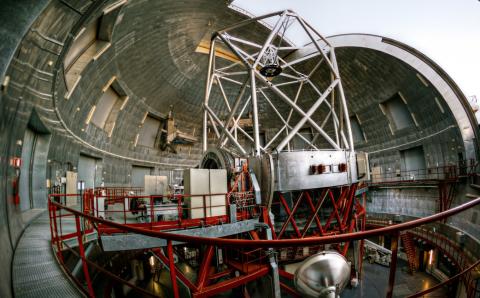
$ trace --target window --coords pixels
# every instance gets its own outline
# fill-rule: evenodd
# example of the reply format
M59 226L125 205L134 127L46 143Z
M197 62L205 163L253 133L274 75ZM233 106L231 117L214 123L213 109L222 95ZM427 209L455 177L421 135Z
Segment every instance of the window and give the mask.
M159 131L163 123L161 119L151 114L147 114L144 121L139 134L138 140L138 144L144 146L153 148L158 147L159 137Z
M98 101L96 105L92 107L88 118L86 122L87 124L91 122L91 123L107 132L109 137L111 136L119 113L123 109L125 105L128 100L128 97L125 91L121 86L117 79L114 76L104 88L102 96Z
M356 114L350 117L350 121L352 132L353 138L355 143L363 142L367 140L366 139L362 129L360 125L360 122L358 117Z
M389 120L392 131L400 130L408 127L415 126L415 121L412 115L408 109L406 102L403 98L399 92L379 105L382 111Z
M70 97L81 78L81 73L92 60L95 60L111 46L111 40L115 23L122 7L127 1L123 0L112 4L104 9L102 16L92 21L79 31L70 47L64 59L64 69L66 86L68 91L65 95L66 100Z

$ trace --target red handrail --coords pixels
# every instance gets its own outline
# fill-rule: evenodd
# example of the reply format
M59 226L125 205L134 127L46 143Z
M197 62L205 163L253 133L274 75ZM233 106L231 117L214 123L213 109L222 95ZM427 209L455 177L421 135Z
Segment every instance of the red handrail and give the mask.
M327 236L296 239L266 240L256 240L234 239L215 238L183 235L167 232L149 230L120 224L102 219L83 213L50 200L49 201L53 206L83 217L93 222L102 224L128 232L142 234L148 236L157 237L169 240L199 244L205 244L223 246L237 246L263 248L283 247L294 246L303 246L325 244L337 243L368 238L375 236L397 232L414 228L418 226L440 220L459 213L470 208L480 204L480 197L476 199L442 212L423 218L372 230Z

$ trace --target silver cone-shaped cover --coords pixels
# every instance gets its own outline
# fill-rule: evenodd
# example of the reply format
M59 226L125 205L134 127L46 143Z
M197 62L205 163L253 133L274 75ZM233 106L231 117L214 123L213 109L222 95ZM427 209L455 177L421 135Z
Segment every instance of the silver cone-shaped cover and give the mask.
M337 297L343 290L350 280L350 266L345 258L337 252L333 251L325 251L309 257L303 263L296 271L294 277L295 288L302 294L308 297Z

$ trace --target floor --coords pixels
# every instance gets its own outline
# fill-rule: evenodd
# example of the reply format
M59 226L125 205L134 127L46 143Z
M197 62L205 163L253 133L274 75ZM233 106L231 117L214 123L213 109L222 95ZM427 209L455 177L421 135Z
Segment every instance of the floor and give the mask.
M163 267L158 273L146 280L141 284L145 289L153 293L159 297L173 297L171 286L171 280L168 268ZM182 272L189 280L194 281L196 280L196 274L195 270L185 263L177 263L177 270L181 270ZM189 289L185 286L178 280L179 292L180 297L190 297ZM127 297L137 298L140 297L147 297L133 291L132 290Z
M342 298L368 298L385 297L388 280L389 268L376 264L364 263L365 278L357 288L351 289L347 288L341 295ZM396 282L394 290L393 297L404 297L428 288L439 282L431 276L423 272L418 272L414 275L410 275L405 271L407 264L399 260L399 268L396 275ZM152 277L145 281L146 289L154 293L160 297L172 297L169 272L165 269L160 272L159 277ZM446 290L442 288L423 297L448 297ZM195 275L190 276L193 271L186 264L179 264L180 268L187 275L190 280L195 280ZM188 290L184 287L180 285L180 291L181 297L186 297ZM138 297L142 296L132 292L128 297ZM224 297L235 297L235 293L229 293ZM257 297L255 294L251 297ZM285 297L291 297L286 294Z
M371 264L366 261L363 265L364 274L364 278L358 287L353 289L346 288L341 295L342 298L365 298L384 297L387 289L389 272L389 268L378 264ZM431 287L438 283L438 281L430 275L423 272L418 272L412 275L406 272L407 263L399 259L399 261L397 269L393 294L393 297L404 297L426 289ZM442 288L424 296L425 297L448 297L446 290Z
M70 281L60 267L53 253L50 241L50 227L49 223L48 212L44 211L38 218L34 219L31 223L25 230L16 248L13 263L13 288L15 297L32 297L36 298L45 297L82 297L76 288Z

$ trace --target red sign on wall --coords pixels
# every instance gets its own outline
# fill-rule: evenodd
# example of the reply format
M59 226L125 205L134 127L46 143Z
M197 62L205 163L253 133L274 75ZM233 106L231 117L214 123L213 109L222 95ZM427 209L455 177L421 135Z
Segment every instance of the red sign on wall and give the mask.
M22 163L22 159L18 157L14 157L10 159L10 163L12 167L19 168L21 167Z

